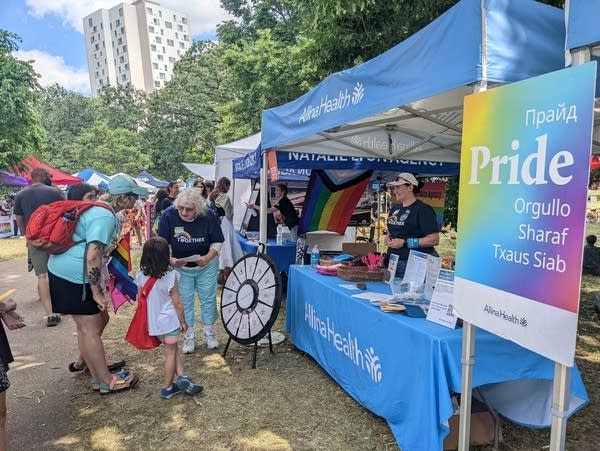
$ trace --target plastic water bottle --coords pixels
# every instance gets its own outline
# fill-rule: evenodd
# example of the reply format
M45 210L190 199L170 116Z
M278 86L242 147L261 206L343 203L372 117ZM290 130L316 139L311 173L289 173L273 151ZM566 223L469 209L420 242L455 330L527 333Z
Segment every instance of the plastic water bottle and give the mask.
M303 266L304 264L304 260L305 246L306 244L305 239L303 236L299 236L296 243L296 256L295 263L298 265Z
M280 223L277 227L276 240L276 244L278 245L282 245L283 243L283 227Z
M315 244L312 249L311 254L311 266L314 267L318 264L319 264L320 258L320 253L317 245Z

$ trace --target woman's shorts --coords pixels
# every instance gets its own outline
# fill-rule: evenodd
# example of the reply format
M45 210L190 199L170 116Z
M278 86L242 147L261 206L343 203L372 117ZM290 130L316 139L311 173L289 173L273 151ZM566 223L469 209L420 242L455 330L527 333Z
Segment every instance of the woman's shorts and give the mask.
M177 329L173 331L163 335L159 336L159 338L163 343L168 344L176 344L178 343L179 333L180 333L179 329Z
M8 365L5 365L1 360L0 363L0 393L6 391L10 386L11 385L7 375Z
M94 300L92 292L89 284L76 284L48 272L52 309L54 313L78 315L94 315L100 313L98 306ZM85 300L83 300L84 289L85 291Z

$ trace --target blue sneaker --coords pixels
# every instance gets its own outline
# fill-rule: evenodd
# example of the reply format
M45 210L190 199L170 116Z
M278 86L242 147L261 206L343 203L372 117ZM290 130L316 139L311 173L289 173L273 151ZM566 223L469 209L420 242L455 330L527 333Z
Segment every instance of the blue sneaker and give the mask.
M203 389L202 385L194 382L190 377L186 376L178 376L175 383L179 388L185 392L190 395L195 395L200 393Z
M179 394L184 390L180 389L177 384L172 384L171 387L167 388L162 388L161 391L160 398L163 399L170 399L175 396Z

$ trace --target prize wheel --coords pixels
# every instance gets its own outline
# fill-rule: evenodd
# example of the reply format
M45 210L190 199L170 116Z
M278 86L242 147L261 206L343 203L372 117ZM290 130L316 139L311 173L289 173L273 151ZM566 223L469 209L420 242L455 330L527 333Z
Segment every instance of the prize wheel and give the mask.
M265 254L259 253L246 255L235 263L223 286L221 300L221 317L225 329L232 339L242 344L251 344L255 343L267 334L276 320L280 307L282 286L279 271L271 259Z

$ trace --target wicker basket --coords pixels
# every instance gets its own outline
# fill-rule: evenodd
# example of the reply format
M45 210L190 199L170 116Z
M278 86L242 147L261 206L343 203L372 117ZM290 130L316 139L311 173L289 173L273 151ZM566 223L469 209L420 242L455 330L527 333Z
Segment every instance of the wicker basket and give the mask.
M374 271L369 271L366 266L343 266L339 268L337 275L341 278L345 280L352 281L380 281L384 279L384 275L386 270L382 268L378 268Z

